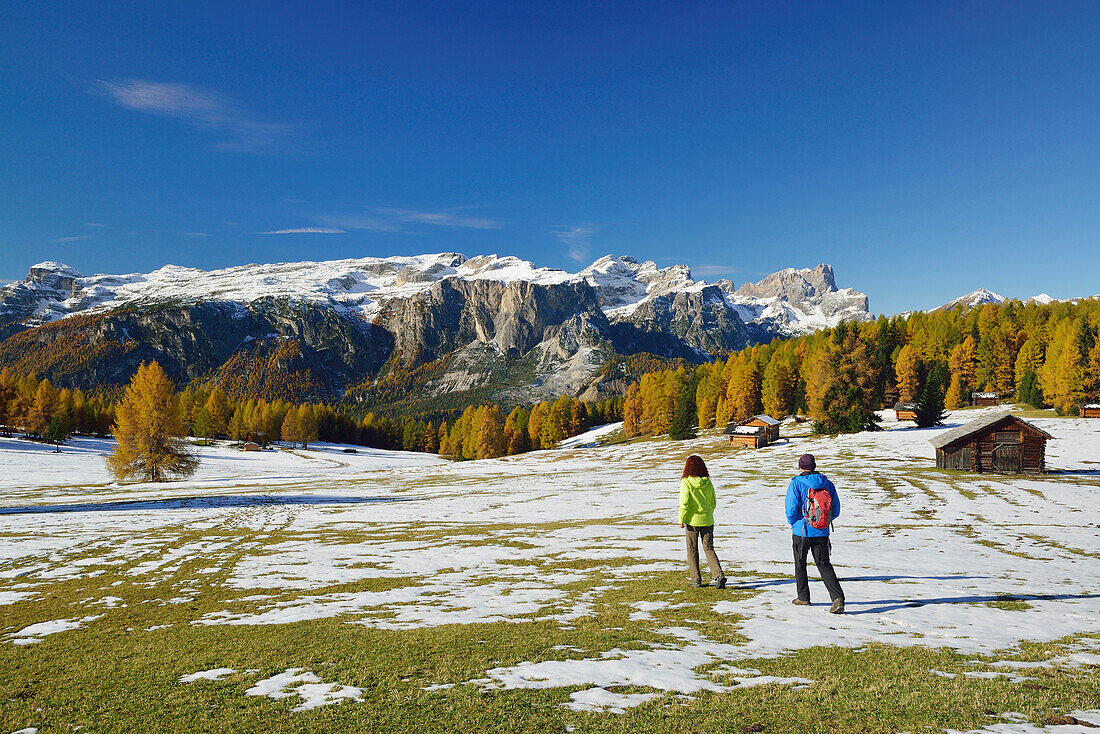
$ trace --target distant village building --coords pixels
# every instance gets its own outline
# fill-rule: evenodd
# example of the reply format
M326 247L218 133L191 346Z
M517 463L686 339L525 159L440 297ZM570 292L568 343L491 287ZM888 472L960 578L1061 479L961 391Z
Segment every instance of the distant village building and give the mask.
M990 392L974 392L971 396L972 405L977 407L988 406L995 406L999 404L1000 398L999 394Z
M896 413L896 419L900 421L905 420L910 420L915 421L917 418L917 404L910 402L899 402L894 405L894 409Z
M1000 413L984 417L943 433L930 441L936 449L936 468L967 471L1015 474L1020 473L1041 473L1045 471L1045 442L1054 437L1030 423L1008 413Z
M1080 405L1080 417L1087 418L1100 418L1100 403L1089 403Z
M765 414L760 414L753 417L740 423L741 426L758 427L765 429L768 443L773 443L779 439L780 421Z
M726 428L725 432L729 437L729 446L746 446L752 448L760 448L767 445L768 441L767 436L767 428L756 426L735 425L731 424Z

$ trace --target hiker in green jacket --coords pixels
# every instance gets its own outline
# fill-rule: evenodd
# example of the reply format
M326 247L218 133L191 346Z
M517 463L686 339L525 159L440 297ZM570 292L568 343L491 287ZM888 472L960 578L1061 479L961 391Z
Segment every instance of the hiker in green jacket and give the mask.
M679 519L681 528L685 528L689 572L692 587L703 587L699 562L699 541L701 540L710 570L717 588L725 588L726 582L719 560L713 548L713 512L716 506L715 491L704 461L697 454L687 458L680 485Z

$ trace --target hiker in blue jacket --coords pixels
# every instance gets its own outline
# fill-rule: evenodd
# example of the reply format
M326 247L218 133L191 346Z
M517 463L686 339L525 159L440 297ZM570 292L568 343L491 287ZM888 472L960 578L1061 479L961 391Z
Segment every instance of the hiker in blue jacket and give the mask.
M817 471L815 457L810 454L803 454L798 461L799 474L791 479L787 490L785 503L786 517L792 528L797 597L793 601L794 605L810 606L810 597L806 563L808 553L812 553L813 559L832 600L830 613L844 614L844 595L830 560L829 523L840 515L840 501L834 485L825 475ZM812 517L816 507L809 508L811 519L807 521L807 500L813 489L827 490L827 501L823 494L815 504L819 513L823 502L828 502L828 516L815 521Z

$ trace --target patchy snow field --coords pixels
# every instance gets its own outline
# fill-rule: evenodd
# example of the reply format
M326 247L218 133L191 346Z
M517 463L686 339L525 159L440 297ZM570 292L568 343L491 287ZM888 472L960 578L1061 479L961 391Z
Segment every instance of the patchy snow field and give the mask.
M553 621L565 629L590 612L603 592L685 567L682 534L675 522L679 475L687 454L699 452L707 461L718 492L716 547L736 594L715 600L712 610L728 617L746 642L732 645L708 640L705 628L669 627L654 615L691 599L686 581L631 606L631 621L649 623L662 643L582 652L585 657L490 668L481 679L436 681L439 689L468 684L488 690L593 685L571 695L571 709L620 711L655 697L772 683L797 687L813 684L805 678L772 679L741 663L814 646L860 647L869 642L951 649L978 656L1010 652L1019 641L1047 641L1100 630L1100 421L1051 418L1034 421L1051 435L1046 476L1013 477L936 472L930 438L946 428L921 430L886 419L883 432L828 438L793 436L761 450L730 450L713 430L687 443L655 440L601 447L592 445L611 428L571 440L569 448L495 460L449 463L429 455L322 446L308 450L244 453L222 446L199 449L204 462L194 479L170 484L116 486L103 469L108 442L77 438L59 454L25 441L0 438L0 604L34 604L56 583L114 573L144 584L169 584L176 595L154 602L179 605L199 597L212 583L235 600L187 620L193 626L270 625L329 618L382 629L407 629L457 623ZM842 513L835 527L833 557L845 591L847 615L829 617L823 586L812 583L813 608L794 607L790 534L782 509L786 484L803 452L814 453L841 493ZM302 697L300 708L358 699L358 689L322 682L312 673L294 669L256 685L248 694ZM91 628L117 608L108 587L82 611L21 629L0 629L0 645L27 645L81 626ZM392 579L403 583L377 591L342 591L329 588L368 579ZM1060 665L1096 665L1100 650L1086 646ZM1008 663L973 674L1027 677L1032 671ZM948 428L984 414L970 409L949 418ZM649 693L614 693L619 686L647 687ZM191 681L219 676L221 668L195 673ZM719 677L696 669L724 663ZM1007 721L996 731L1026 731Z

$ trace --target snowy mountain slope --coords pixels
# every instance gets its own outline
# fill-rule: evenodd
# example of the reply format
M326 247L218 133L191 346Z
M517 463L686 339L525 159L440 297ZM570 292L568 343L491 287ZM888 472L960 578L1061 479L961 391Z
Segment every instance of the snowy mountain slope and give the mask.
M1006 300L1004 296L984 288L979 289L960 297L954 299L934 310L950 310L960 305L965 309L988 304L998 305Z
M602 371L618 355L647 354L696 362L783 335L799 334L853 320L869 320L866 295L836 288L830 266L784 271L737 290L731 281L695 282L687 266L660 267L628 257L604 257L577 273L539 267L518 258L437 253L418 256L246 265L211 271L167 265L150 273L84 275L61 263L45 262L33 266L24 281L0 287L0 363L42 375L67 388L124 384L142 361L156 360L179 385L198 379L217 379L244 393L276 398L373 400L369 386L389 370L419 371L408 401L450 401L460 409L463 394L490 396L507 404L581 393L594 400L621 392L625 387Z
M643 305L661 297L718 287L743 322L782 326L781 333L802 333L834 325L844 319L868 319L866 296L849 289L837 290L829 266L799 271L788 269L734 293L734 283L722 280L713 286L692 279L688 266L657 267L652 261L641 262L629 257L604 256L578 273L539 267L514 257L479 256L468 259L454 252L414 256L268 264L251 264L210 271L167 265L150 273L85 276L61 263L45 262L32 266L26 280L0 288L0 318L35 325L90 311L103 311L126 305L171 301L190 303L215 300L247 304L261 298L285 298L323 303L351 311L369 320L377 316L390 300L405 299L427 292L433 284L450 278L468 281L522 282L541 285L587 282L594 290L601 308L612 321L627 320Z

